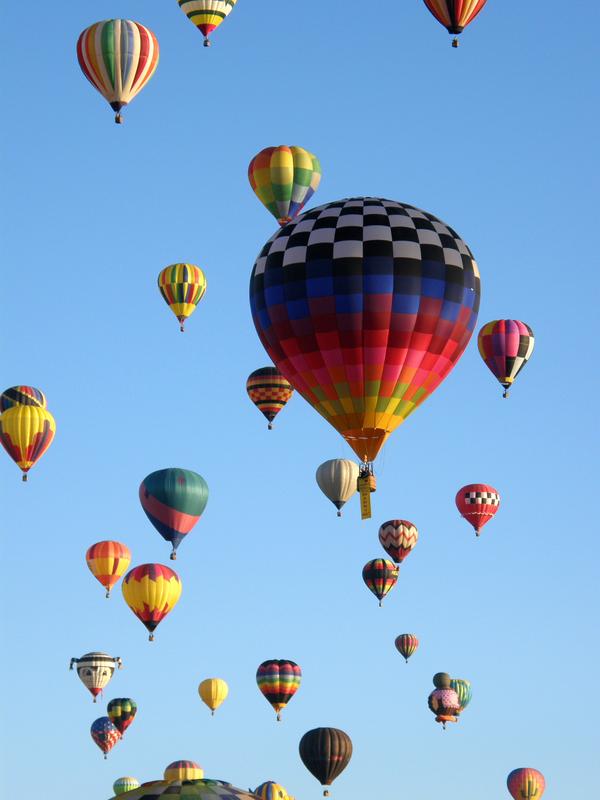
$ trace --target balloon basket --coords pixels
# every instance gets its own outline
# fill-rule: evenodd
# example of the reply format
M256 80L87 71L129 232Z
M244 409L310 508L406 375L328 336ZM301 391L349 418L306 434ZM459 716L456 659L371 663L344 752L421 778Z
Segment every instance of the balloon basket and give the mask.
M206 47L211 47L212 45L211 41L207 38L204 39L203 46Z
M452 47L454 48L458 48L459 46L459 42L457 38L454 38L452 42Z
M120 113L116 113L115 116L115 123L118 124L123 124L123 119Z
M23 482L27 482L28 481L28 477L26 473L25 472L22 476L22 480Z

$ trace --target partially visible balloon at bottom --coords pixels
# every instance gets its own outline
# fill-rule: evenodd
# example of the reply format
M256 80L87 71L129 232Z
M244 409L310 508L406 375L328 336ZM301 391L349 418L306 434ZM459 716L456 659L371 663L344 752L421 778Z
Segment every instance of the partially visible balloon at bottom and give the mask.
M507 778L507 787L512 797L516 800L540 800L545 790L546 785L544 775L537 770L532 768L519 768L512 771Z
M141 784L136 778L129 776L124 776L115 780L113 787L114 794L117 796L129 791L139 788Z

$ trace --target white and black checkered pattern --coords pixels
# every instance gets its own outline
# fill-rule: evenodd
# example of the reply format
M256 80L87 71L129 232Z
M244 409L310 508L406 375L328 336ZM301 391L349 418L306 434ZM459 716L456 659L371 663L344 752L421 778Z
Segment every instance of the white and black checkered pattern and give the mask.
M499 494L487 491L471 491L464 494L465 503L471 504L492 505L499 505L500 499Z
M457 268L473 274L477 286L471 287L479 292L479 271L470 249L454 230L431 214L407 204L378 198L364 197L336 201L305 212L292 222L277 231L265 245L256 260L254 275L260 275L265 272L267 257L273 266L275 258L283 267L303 264L309 257L313 259L363 258L366 250L372 255L390 255L397 259L431 260L445 263L447 268Z

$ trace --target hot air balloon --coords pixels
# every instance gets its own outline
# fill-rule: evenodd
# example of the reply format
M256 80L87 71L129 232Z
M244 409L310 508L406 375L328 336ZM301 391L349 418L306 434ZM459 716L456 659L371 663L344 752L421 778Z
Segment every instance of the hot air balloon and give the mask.
M383 599L396 584L399 573L399 568L392 562L385 559L378 558L368 562L364 567L362 573L363 580L371 592L378 598L380 607L381 607Z
M261 799L259 800L292 800L283 786L273 781L267 781L260 784L252 793Z
M352 743L350 738L344 731L334 728L316 728L305 733L299 742L299 750L301 759L305 766L323 786L330 786L348 765L352 755ZM325 790L322 795L328 796L329 792Z
M164 769L164 777L165 781L193 781L202 779L204 776L204 770L195 762L187 760L179 760L171 763Z
M341 509L357 490L357 481L359 477L359 467L352 461L345 459L333 459L325 462L319 466L316 472L316 480L319 487L324 494L338 509L337 516L342 517Z
M122 736L136 717L137 710L137 704L130 698L116 698L109 702L107 708L107 713L109 718Z
M424 0L427 7L436 19L447 29L450 34L456 35L460 34L464 30L483 8L488 0ZM455 48L459 46L458 38L454 38L451 45Z
M514 800L540 800L545 790L546 785L544 775L537 770L532 768L520 768L514 770L508 775L507 782L507 787Z
M252 794L237 788L226 782L206 779L197 780L155 781L143 784L140 788L130 792L127 796L127 800L155 800L164 795L167 800L178 798L182 800L190 800L198 798L198 800L257 800Z
M395 640L395 645L397 650L405 658L406 664L409 658L415 653L419 645L419 640L414 634L406 633L404 634L400 634Z
M428 705L430 709L436 716L436 722L440 722L445 730L446 722L457 722L460 711L460 703L457 692L451 688L451 677L446 673L436 673L433 678L435 688L428 698Z
M84 30L79 37L77 45L77 55L80 67L86 77L107 101L115 112L115 122L121 124L123 120L120 112L141 90L148 82L156 70L159 58L159 46L156 37L148 28L134 21L123 19L111 19L95 23Z
M3 392L0 396L0 413L19 405L31 405L46 408L47 404L45 394L40 390L34 387L22 385L11 387Z
M272 430L272 423L275 417L287 403L293 394L293 389L287 380L273 367L266 367L253 371L247 379L246 390L251 400L268 421L268 429Z
M218 27L229 14L238 0L178 0L179 6L195 26L201 31L204 36L204 46L208 47L212 45L209 39L209 34Z
M316 156L301 147L283 146L265 148L251 160L248 170L248 177L252 188L258 198L277 220L282 227L298 216L318 187L321 179L321 166Z
M432 215L406 204L374 198L353 198L324 205L306 212L274 234L262 249L251 273L250 302L255 327L269 357L294 388L341 434L362 462L372 462L391 433L433 392L457 362L471 337L479 305L479 270L468 247L453 230Z
M406 520L390 520L381 525L379 531L379 540L387 554L397 563L402 563L404 559L408 556L416 544L418 537L418 530L414 524Z
M166 566L154 563L141 565L129 571L122 582L122 590L125 601L133 612L144 625L150 633L149 640L154 641L154 631L158 625L162 621L178 602L182 589L182 585L178 576L173 570Z
M214 715L215 710L221 705L228 696L229 690L227 683L223 680L218 678L209 678L202 681L199 685L198 692L202 700L211 710L211 714Z
M532 330L526 323L516 320L495 320L483 326L478 335L478 346L480 354L485 363L504 388L503 397L508 397L510 387L531 356L534 348L534 335Z
M176 559L176 550L183 539L192 529L201 517L208 500L208 487L203 477L193 471L177 468L169 468L156 471L144 478L139 489L139 498L143 509L151 523L164 539L172 544L171 560Z
M86 552L86 562L93 575L106 588L106 598L109 598L111 590L127 569L131 560L131 554L129 549L126 545L116 541L106 540L91 545Z
M70 671L76 665L77 674L80 679L93 696L95 703L97 697L110 681L116 668L120 669L122 666L122 661L120 657L113 657L103 652L94 651L83 655L81 658L72 658L70 662Z
M138 788L140 787L140 783L135 777L128 776L117 778L113 784L113 790L116 796L120 795Z
M463 679L457 679L453 678L450 682L450 688L456 692L459 700L460 705L458 713L462 713L469 704L472 698L472 690L470 681Z
M184 333L184 326L186 319L190 317L205 294L207 286L206 278L202 270L193 264L185 263L177 263L168 266L159 273L158 280L158 286L162 296L180 323L180 331Z
M46 451L52 443L56 430L55 420L48 410L39 406L31 405L16 405L3 412L0 418L0 441L9 455L17 464L23 473L22 481L27 481L27 473Z
M258 687L267 700L272 706L276 712L278 722L281 718L280 712L295 694L300 685L302 676L301 668L295 662L287 660L267 660L259 665L256 675Z
M93 722L90 729L90 733L94 741L103 753L106 760L107 754L115 745L120 740L121 735L108 717L100 717Z
M478 537L484 525L492 519L499 509L500 497L498 491L488 484L470 484L461 488L458 492L455 499L456 505L460 513L473 527Z

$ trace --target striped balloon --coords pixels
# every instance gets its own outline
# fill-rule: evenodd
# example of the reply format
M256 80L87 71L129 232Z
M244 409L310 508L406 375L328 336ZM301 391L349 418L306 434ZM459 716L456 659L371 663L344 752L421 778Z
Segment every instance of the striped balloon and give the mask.
M401 563L413 549L418 539L418 530L414 524L406 520L390 520L381 525L379 531L379 538L380 542L387 553L396 563Z
M457 693L460 705L459 713L465 710L472 698L472 690L470 681L463 679L455 679L453 678L450 683L450 687Z
M105 760L108 753L120 739L121 735L108 717L101 717L93 722L90 729L90 733L94 741L103 753Z
M186 781L203 779L204 775L204 770L195 762L187 760L179 760L171 763L164 769L164 779L167 781Z
M295 694L300 685L302 676L301 668L295 662L286 660L267 660L258 667L256 678L259 689L277 713L277 721L281 719L280 713Z
M275 367L264 367L256 370L249 375L246 384L247 393L251 400L268 421L268 430L272 429L272 423L275 417L287 403L293 394L293 389L291 385Z
M507 782L507 787L514 800L540 800L546 788L546 783L543 774L537 770L532 768L520 768L514 770L508 775Z
M45 394L40 390L34 387L22 385L11 387L3 392L0 396L0 413L1 413L15 406L22 405L31 405L46 408L47 404Z
M370 561L364 567L362 573L363 580L372 593L377 597L381 607L383 599L396 584L399 573L399 568L392 562L385 559L378 558Z
M180 331L184 333L184 324L186 319L190 317L205 294L207 286L206 278L202 270L193 264L183 263L176 263L167 267L160 272L158 278L158 287L164 299L180 323Z
M266 147L251 160L248 170L248 176L252 189L263 204L283 227L299 214L317 189L321 179L321 167L317 157L301 147L293 146Z
M398 636L395 640L395 645L397 650L405 658L406 664L409 658L415 653L419 645L419 640L414 634L406 633Z
M252 793L257 796L262 800L291 800L286 789L281 785L273 781L267 781L260 784Z
M155 72L159 58L159 46L155 35L146 27L134 21L123 19L110 19L93 24L82 32L77 43L77 55L81 69L90 82L105 98L116 113L115 122L119 123L123 121L120 112L141 90L147 83Z
M93 697L94 704L98 696L110 681L116 668L120 669L122 665L122 661L120 657L113 657L103 652L98 651L95 651L84 654L81 658L71 658L69 670L72 670L75 664L78 676L85 687L89 690Z
M427 7L433 15L448 31L450 34L459 35L469 23L476 17L486 4L487 0L424 0ZM455 38L452 43L452 47L458 47L458 40Z
M142 481L139 490L140 503L149 520L162 537L172 545L171 559L175 560L177 547L190 532L199 520L208 502L208 487L202 476L193 471L177 468L168 468L153 472Z
M32 405L16 405L3 413L0 417L0 441L9 455L16 463L23 472L23 481L27 481L27 473L31 468L42 456L50 446L54 438L56 430L56 424L53 417L47 409Z
M204 35L204 46L208 48L211 44L209 38L209 34L218 27L229 14L238 0L178 0L179 5L190 20Z
M483 326L478 335L478 348L481 356L487 366L504 388L503 396L508 398L508 390L531 356L534 348L534 335L532 330L526 323L516 320L495 320Z
M94 576L106 589L106 598L110 597L110 591L127 569L131 560L131 554L129 549L126 545L116 541L106 540L91 545L86 552L86 560L88 567Z
M139 788L141 784L136 778L129 776L124 776L115 780L113 784L113 789L115 796L118 796L134 789Z
M115 698L108 703L107 710L108 717L122 735L132 723L137 713L137 704L130 698Z
M141 565L129 571L123 580L121 588L125 601L133 612L144 625L150 633L149 640L154 641L154 631L158 625L176 605L180 597L182 589L181 581L175 571L164 565L151 563Z

